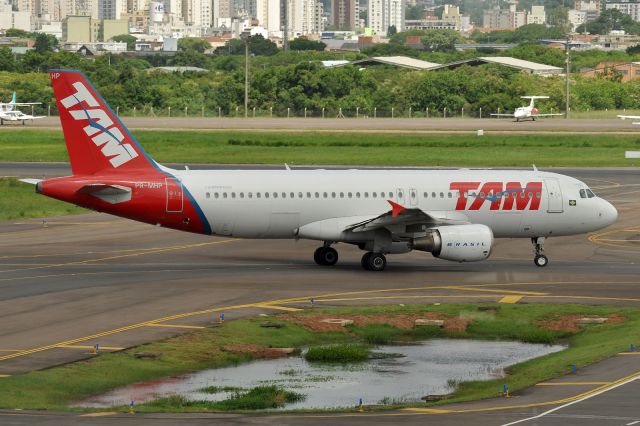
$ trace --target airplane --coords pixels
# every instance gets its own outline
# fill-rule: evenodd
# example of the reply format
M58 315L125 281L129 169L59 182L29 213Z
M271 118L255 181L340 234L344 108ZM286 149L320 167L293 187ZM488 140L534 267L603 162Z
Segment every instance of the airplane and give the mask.
M640 120L640 116L622 115L617 115L617 117L623 119L621 120L629 119L636 120ZM638 122L632 122L632 124L636 125L640 125L640 121Z
M158 164L144 150L80 71L54 70L50 73L73 175L47 179L21 179L34 185L37 193L98 211L159 226L208 235L242 238L318 240L322 243L313 253L317 265L330 266L337 264L339 254L333 245L339 243L353 244L364 251L360 265L366 270L383 271L387 264L386 255L406 253L414 250L429 252L437 258L459 262L482 261L490 256L496 238L528 238L534 245L536 266L543 267L549 264L543 246L548 237L582 234L609 226L617 220L617 211L613 205L594 194L585 183L568 176L537 170L435 170L298 170L289 168L277 170L177 170Z
M539 114L539 110L534 106L535 99L548 99L550 96L521 96L521 98L526 99L530 99L530 104L527 106L523 106L518 108L512 113L492 113L491 116L495 116L500 117L504 116L507 117L514 117L518 123L522 119L531 118L534 122L538 117L553 116L561 116L565 114L555 113Z
M8 103L0 102L0 125L4 125L4 121L21 121L24 126L26 120L32 120L42 118L45 116L37 116L26 114L14 108L17 106L40 105L40 102L26 103L16 103L16 92L14 91L12 96L12 100Z

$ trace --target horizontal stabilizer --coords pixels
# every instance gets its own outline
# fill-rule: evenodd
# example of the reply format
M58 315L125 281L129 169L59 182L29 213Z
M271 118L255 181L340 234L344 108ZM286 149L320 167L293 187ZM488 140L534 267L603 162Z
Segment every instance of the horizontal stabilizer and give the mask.
M23 179L19 179L20 182L36 185L42 181L42 179L25 178Z
M99 184L93 184L85 185L76 192L83 194L90 195L111 204L115 204L130 201L132 190L128 187L117 185L112 185L97 183Z

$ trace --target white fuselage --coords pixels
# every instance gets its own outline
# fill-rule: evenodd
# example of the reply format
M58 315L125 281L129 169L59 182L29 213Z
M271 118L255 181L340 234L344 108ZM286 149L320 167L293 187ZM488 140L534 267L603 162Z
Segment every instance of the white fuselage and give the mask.
M548 172L532 171L464 170L314 170L172 171L200 206L210 225L213 234L245 238L295 238L297 229L307 224L333 218L353 218L354 223L363 217L381 214L390 210L389 201L428 212L438 212L438 217L464 217L469 223L486 225L491 228L495 237L542 237L579 234L603 228L614 222L617 217L617 210L606 201L596 196L586 197L587 185L571 177ZM534 195L508 188L524 188L530 183L539 183L542 191ZM477 188L463 191L455 189L458 182L477 183ZM532 209L536 202L523 196L539 197L537 209ZM519 200L508 201L509 197L524 197Z

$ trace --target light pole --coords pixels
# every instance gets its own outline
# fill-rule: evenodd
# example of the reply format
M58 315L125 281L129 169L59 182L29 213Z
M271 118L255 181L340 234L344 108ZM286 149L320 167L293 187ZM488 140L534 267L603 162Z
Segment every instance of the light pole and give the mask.
M244 117L248 119L248 100L249 78L249 45L251 36L250 32L246 31L242 33L241 37L245 43L245 73L244 96Z
M570 118L570 48L569 43L570 45L570 38L567 34L566 45L566 50L565 48L566 54L566 101L565 105L566 109L565 114L565 118L568 119Z

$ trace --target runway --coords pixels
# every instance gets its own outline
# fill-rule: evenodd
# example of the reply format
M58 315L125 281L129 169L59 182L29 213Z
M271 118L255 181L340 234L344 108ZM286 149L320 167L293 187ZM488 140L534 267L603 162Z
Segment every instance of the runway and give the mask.
M551 263L545 269L533 266L533 249L527 240L499 240L489 261L473 264L459 264L438 260L425 253L389 256L389 268L383 273L364 272L360 266L360 251L337 244L341 259L333 269L314 265L312 258L315 242L236 240L186 234L95 213L85 215L6 222L0 224L0 375L12 375L91 357L89 348L97 342L106 350L117 350L211 324L222 311L228 320L286 309L308 307L312 297L319 306L385 303L505 301L505 296L518 303L581 303L640 307L640 227L638 171L631 169L565 169L560 171L586 181L598 194L615 204L621 214L616 225L595 234L550 239L545 247ZM635 380L534 421L546 425L574 424L569 419L580 418L580 424L626 424L640 419L640 410L626 403L638 389ZM438 414L437 424L504 424L552 409L530 405L517 410ZM80 418L76 415L0 412L0 423L9 425L39 422L43 424L117 424L117 417ZM300 424L300 417L274 418L262 416L217 416L192 419L188 424ZM616 367L604 367L599 381L612 382L640 370L640 356L613 358ZM381 415L364 414L360 417L329 418L325 417L304 418L304 424L382 423L397 422ZM175 424L176 418L159 415L128 418L134 424ZM401 412L403 424L422 424L436 414ZM593 408L595 403L618 407L609 411ZM543 389L542 394L561 392ZM611 397L624 390L626 396ZM7 171L0 165L1 176Z
M408 133L433 132L437 133L474 132L479 129L498 132L520 132L525 133L538 132L557 133L561 132L578 133L640 133L640 126L633 126L632 120L608 119L542 119L535 121L516 122L511 119L450 117L450 118L303 118L296 117L286 118L252 117L248 118L188 117L122 117L124 124L132 130L160 130L236 130L259 131L301 131L356 132L373 131L377 132ZM31 122L24 126L10 124L0 127L0 131L6 131L30 129L61 129L59 118L52 116Z

